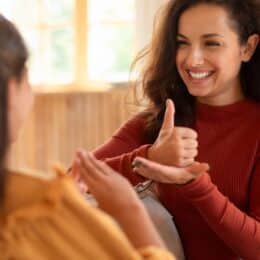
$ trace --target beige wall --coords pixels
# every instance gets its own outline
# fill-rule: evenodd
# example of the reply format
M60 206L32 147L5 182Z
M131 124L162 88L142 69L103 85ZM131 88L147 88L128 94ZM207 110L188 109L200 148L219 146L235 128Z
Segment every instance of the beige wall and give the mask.
M73 154L76 148L81 147L91 150L106 140L132 113L130 107L126 106L126 102L130 99L126 88L117 89L105 92L71 93L41 94L36 96L34 108L20 134L18 141L12 146L10 157L10 163L12 167L27 167L41 169L47 169L53 162L60 162L67 166L69 165Z
M150 40L152 35L153 27L155 16L158 10L167 0L137 0L135 1L136 7L136 17L137 21L136 26L136 48L138 52L140 50L147 45Z

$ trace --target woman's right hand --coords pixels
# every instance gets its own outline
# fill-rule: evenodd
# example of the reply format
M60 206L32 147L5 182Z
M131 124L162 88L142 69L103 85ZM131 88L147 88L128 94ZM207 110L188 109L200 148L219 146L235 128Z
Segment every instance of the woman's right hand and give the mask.
M133 210L143 207L137 195L129 181L111 168L105 163L96 159L92 154L87 152L83 150L79 150L76 154L74 165L78 165L78 174L81 180L85 182L89 190L93 195L97 201L100 208L117 219L121 216L118 216L129 210Z
M89 190L87 185L82 178L80 172L80 166L78 157L75 153L71 166L67 172L69 176L73 179L77 187L82 194L84 194L88 192L88 190Z
M198 148L197 133L193 129L185 127L175 127L174 122L174 117L175 111L174 104L172 100L168 99L166 102L166 108L162 125L161 129L157 138L154 144L149 148L148 153L148 159L165 165L181 167L185 167L193 163L198 153Z
M79 166L80 174L82 178L88 185L89 189L96 199L100 208L110 215L115 218L132 244L138 249L149 246L154 246L164 248L165 246L157 232L144 206L139 199L135 191L127 179L111 168L103 162L98 160L90 153L88 153L83 150L79 150L76 154L77 155L76 162Z

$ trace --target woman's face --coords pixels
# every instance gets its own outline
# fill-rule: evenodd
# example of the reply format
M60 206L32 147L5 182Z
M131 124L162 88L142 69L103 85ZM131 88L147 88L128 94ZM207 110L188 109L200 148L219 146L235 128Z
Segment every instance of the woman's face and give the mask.
M8 124L9 130L9 141L12 142L16 140L20 129L30 110L32 106L34 97L28 78L27 68L25 69L22 76L20 82L15 79L10 79L9 83L8 104L8 116L9 126Z
M178 47L176 59L177 69L190 94L196 97L200 102L212 105L223 105L232 103L243 98L239 76L241 63L246 60L245 51L245 47L240 44L238 35L233 28L227 12L224 8L216 5L203 4L199 4L185 11L181 16L179 22L177 39Z

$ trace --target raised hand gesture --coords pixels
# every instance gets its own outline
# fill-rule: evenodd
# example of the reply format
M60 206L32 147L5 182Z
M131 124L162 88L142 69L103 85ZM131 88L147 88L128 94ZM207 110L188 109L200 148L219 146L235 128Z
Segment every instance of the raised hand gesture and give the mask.
M176 166L181 167L185 167L194 162L196 155L197 157L198 152L197 147L198 149L197 133L193 129L185 127L176 127L174 120L175 109L174 104L172 100L168 99L166 102L166 108L162 125L158 136L154 144L149 148L148 153L148 159L155 161L162 164Z

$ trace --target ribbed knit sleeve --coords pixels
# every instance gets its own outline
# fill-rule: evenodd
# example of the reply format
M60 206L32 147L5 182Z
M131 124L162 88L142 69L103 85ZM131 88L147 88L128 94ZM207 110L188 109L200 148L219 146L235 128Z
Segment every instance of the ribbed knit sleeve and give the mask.
M194 128L198 133L199 153L195 160L202 162L207 162L210 166L210 175L205 174L192 183L179 187L173 184L157 184L157 190L159 198L173 216L181 238L186 258L190 260L213 259L233 260L241 258L248 260L260 260L260 150L259 145L260 135L260 104L250 100L242 100L237 103L218 107L201 104L197 104L196 111L196 118ZM146 143L142 123L131 119L117 133L118 139L123 140L123 152L119 147L121 142L110 141L111 146L106 146L105 156L101 159L110 158L106 160L114 169L122 173L135 184L140 176L135 176L131 170L131 163L136 154L147 158L147 151L149 147ZM109 148L116 152L116 157L111 159Z
M134 185L135 185L146 180L145 178L138 174L134 172L133 171L131 166L134 159L136 156L147 158L147 152L150 145L143 145L129 153L123 154L122 155L104 160L108 165L114 169L119 172L125 177Z
M150 145L145 143L144 124L144 119L142 115L137 115L122 125L108 141L93 151L94 154L98 159L103 160L111 167L115 170L121 173L134 185L141 182L145 180L144 178L137 174L133 172L131 166L132 162L136 156L147 158L147 152Z
M144 143L145 136L144 135L144 128L145 120L143 115L138 114L123 124L105 143L96 148L93 152L96 157L101 160L107 158L115 157L124 153L127 153L135 149Z
M224 242L239 256L244 259L251 260L260 260L260 177L260 161L258 160L253 176L251 188L250 201L250 206L248 214L239 210L228 198L224 196L212 182L208 174L204 174L192 183L182 186L180 189L181 194L192 203L209 225Z

